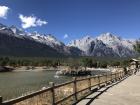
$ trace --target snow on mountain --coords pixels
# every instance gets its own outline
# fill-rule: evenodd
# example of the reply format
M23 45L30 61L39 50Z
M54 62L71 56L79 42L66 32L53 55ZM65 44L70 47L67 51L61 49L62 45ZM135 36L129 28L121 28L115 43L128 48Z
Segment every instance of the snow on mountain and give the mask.
M104 33L106 34L102 34L95 39L97 39L102 41L106 44L110 46L116 45L120 44L121 40L121 38L113 35L110 33Z
M129 40L123 39L115 35L113 35L110 33L104 33L106 34L101 34L101 35L97 37L97 39L103 41L103 43L104 43L113 48L113 49L117 46L122 46L131 50L133 50L133 46L134 42Z
M42 43L47 45L51 47L61 53L65 55L80 55L81 54L79 49L77 48L68 47L62 42L57 39L52 35L50 34L46 35L44 34L40 34L36 32L32 33L29 34L31 35L28 35L36 41L40 43Z
M115 35L113 35L110 33L104 33L106 34L101 34L101 35L95 38L93 38L89 36L87 36L79 40L75 40L68 44L68 46L71 46L76 47L80 49L86 53L86 55L92 55L101 56L103 55L118 56L122 57L131 56L135 54L134 48L133 50L134 41L126 40L123 39Z
M68 46L71 46L76 47L83 51L84 51L87 56L106 56L111 55L112 56L116 56L113 52L111 48L107 47L101 40L95 39L89 36L87 36L83 37L83 38L79 40L75 40L68 44Z
M27 33L23 31L23 30L16 27L12 25L10 28L13 32L15 35L26 35Z
M0 23L0 30L2 30L6 28L6 26Z
M110 33L104 33L106 34L102 34L98 37L96 38L99 40L100 40L108 46L114 50L114 52L116 52L120 57L123 56L130 56L135 54L134 51L133 47L134 43L134 41L126 40L127 39L122 39L122 38L115 35L113 35Z
M0 32L5 34L12 35L13 35L13 31L8 27L0 23Z
M18 28L14 26L8 27L2 24L0 24L0 33L6 34L11 36L14 37L22 38L26 38L31 40L30 36L29 38L27 34L27 33L22 30L23 29L18 29Z
M134 50L134 47L133 47L135 43L135 40L129 40L126 39L122 40L122 45L131 50Z
M71 46L76 47L83 51L87 54L88 54L88 52L91 46L92 46L92 42L94 42L94 39L93 38L89 36L86 36L81 39L74 40L69 43L68 46Z
M14 36L21 38L27 38L31 40L33 40L37 42L45 44L51 47L60 46L65 45L63 43L59 41L53 36L49 34L50 35L40 34L36 32L31 33L23 31L23 30L18 28L14 26L12 26L8 28L13 32Z
M49 46L57 51L66 55L77 55L98 56L115 56L123 57L135 55L135 50L134 52L133 46L135 43L135 41L123 39L122 38L117 36L110 33L106 33L102 34L99 36L95 38L88 36L83 37L83 38L71 41L67 46L62 42L55 38L53 35L49 34L48 35L44 34L40 34L36 32L32 33L25 32L25 31L14 26L8 27L2 24L0 24L0 33L5 34L10 36L15 37L22 39L28 39L34 42L40 43Z
M16 27L12 25L13 26L8 27L2 24L0 24L0 32L3 33L14 36L20 38L25 38L36 41L37 42L45 44L51 46L49 47L62 46L65 45L54 37L55 36L50 35L40 34L36 32L32 33L26 32L23 30Z
M68 54L72 55L73 51L75 54L73 55L79 55L81 54L79 49L70 47L69 49L66 45L65 47L65 44L58 40L52 35L50 34L46 35L44 34L40 34L36 32L31 33L27 32L25 32L25 31L14 26L8 27L2 24L0 24L0 33L3 34L11 36L9 37L14 37L19 38L25 40L30 40L34 42L40 43L48 46L56 50L57 51L66 55L70 55Z
M92 47L89 49L91 49L89 55L90 53L90 56L106 57L104 56L108 57L115 57L119 56L115 53L114 53L113 49L109 48L111 47L106 46L106 44L104 44L101 40L95 39L94 44L94 46L92 43Z
M29 34L31 35L28 35L36 41L40 43L42 43L47 45L53 48L59 52L65 55L71 55L78 56L83 55L83 53L80 49L66 46L65 44L57 39L52 35L50 34L46 35L44 34L40 34L36 32L32 33Z
M50 35L40 34L36 32L35 33L31 33L30 37L31 37L35 40L41 43L48 45L52 47L59 46L64 46L64 44L58 40L53 36L49 34Z

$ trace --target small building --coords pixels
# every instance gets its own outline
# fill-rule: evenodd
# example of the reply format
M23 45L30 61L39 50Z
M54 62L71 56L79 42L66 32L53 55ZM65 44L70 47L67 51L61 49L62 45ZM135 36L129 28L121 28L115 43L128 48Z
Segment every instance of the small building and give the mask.
M138 59L132 59L130 60L131 64L130 62L130 66L133 70L133 68L139 68L140 66L140 60Z

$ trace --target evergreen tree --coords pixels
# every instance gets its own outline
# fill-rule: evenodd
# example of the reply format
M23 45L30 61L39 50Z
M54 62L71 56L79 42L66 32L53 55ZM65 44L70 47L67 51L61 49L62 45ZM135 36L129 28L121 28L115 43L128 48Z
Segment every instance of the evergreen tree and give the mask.
M134 44L134 49L138 52L140 53L140 39L138 41L137 39L135 46Z
M87 67L92 67L92 59L88 58L83 58L82 61L82 66L86 67L85 68L85 71Z

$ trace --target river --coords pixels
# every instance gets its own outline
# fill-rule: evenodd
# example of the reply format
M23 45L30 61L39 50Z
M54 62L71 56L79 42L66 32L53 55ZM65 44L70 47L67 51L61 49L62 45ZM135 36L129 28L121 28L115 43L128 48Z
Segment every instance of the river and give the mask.
M39 72L31 71L25 72L27 71L23 72L10 72L0 73L0 96L2 96L4 100L6 100L20 96L26 94L26 93L35 91L40 89L45 86L46 87L50 86L49 85L49 82L53 82L57 84L62 83L68 81L72 79L71 77L62 76L58 78L53 77L55 76L55 71L37 71Z
M21 71L23 72L19 71L21 72L10 72L0 73L0 96L2 96L4 100L7 100L18 97L19 96L27 94L27 93L39 90L43 87L47 87L49 86L49 82L54 82L55 84L64 83L64 82L72 80L72 77L62 76L56 78L55 76L55 72L57 71ZM94 75L101 74L101 71L96 71L95 70Z

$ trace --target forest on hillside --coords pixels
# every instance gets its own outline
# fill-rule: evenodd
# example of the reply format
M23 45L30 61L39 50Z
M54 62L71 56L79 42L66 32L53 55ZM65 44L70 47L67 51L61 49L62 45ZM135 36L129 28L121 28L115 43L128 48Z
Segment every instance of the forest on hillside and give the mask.
M129 64L130 60L130 58L103 58L87 57L75 57L59 58L50 58L34 57L0 57L0 65L3 66L10 66L14 67L25 66L44 66L51 67L64 66L68 66L72 68L76 68L80 66L93 67L98 68L96 67L106 68L108 66L127 66Z
M4 56L0 56L0 66L10 66L14 67L25 66L44 66L51 67L64 66L68 66L72 68L78 68L80 66L88 67L92 67L99 68L97 67L106 68L108 66L114 66L125 67L129 65L130 61L131 58L127 57L128 58L121 58L117 57L119 58L111 57L96 57L86 56L82 57L84 56L78 57L80 56L74 57L69 56L65 57L18 57ZM134 47L135 50L139 53L140 53L140 41L137 41L135 46Z

